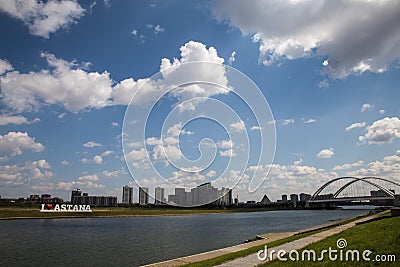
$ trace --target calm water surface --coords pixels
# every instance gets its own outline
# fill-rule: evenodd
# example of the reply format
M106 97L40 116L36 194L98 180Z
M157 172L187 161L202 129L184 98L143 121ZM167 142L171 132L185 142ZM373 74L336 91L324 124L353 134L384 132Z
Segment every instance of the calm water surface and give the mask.
M245 240L254 237L258 234L273 232L293 231L325 223L330 221L367 213L366 210L300 210L296 211L276 211L245 213L177 216L107 218L42 219L0 221L0 266L137 266L225 247L241 243Z

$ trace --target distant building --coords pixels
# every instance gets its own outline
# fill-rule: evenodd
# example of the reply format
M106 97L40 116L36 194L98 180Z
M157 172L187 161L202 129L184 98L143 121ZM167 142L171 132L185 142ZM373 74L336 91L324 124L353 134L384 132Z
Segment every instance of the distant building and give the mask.
M78 205L86 205L104 207L110 207L117 206L117 197L109 196L91 196L87 194L89 193L83 193L83 195L79 189L75 190L73 190L71 194L71 204Z
M82 191L81 193L80 189L75 189L77 190L73 190L71 194L71 203L74 203L74 197L81 196L82 196Z
M129 204L133 203L133 187L131 187L127 185L123 187L122 203Z
M288 199L287 195L282 195L282 202L287 202L288 200Z
M311 195L309 194L302 193L298 196L300 197L300 201L304 201L304 202L310 199L311 197Z
M290 202L295 203L299 201L298 195L296 194L291 194L290 197Z
M161 204L165 204L164 200L165 194L165 189L160 187L155 187L155 200L154 204L158 205Z
M186 192L185 188L175 188L175 195L168 195L168 203L173 205L186 206L196 206L208 204L212 204L224 206L231 205L232 203L232 190L227 188L218 189L213 187L209 181L200 185L194 188L192 188L190 192Z
M149 188L145 187L139 187L139 204L144 205L145 205L149 203Z
M234 205L237 206L238 206L239 202L238 194L237 196L234 200Z
M263 205L271 204L272 203L266 194L265 194L262 199L259 203Z

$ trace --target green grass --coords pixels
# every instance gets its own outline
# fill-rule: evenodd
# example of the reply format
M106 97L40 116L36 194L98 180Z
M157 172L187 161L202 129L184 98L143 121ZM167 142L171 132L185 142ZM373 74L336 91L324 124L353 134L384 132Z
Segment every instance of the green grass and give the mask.
M58 213L43 213L39 212L40 206L28 208L26 207L0 207L0 218L48 218L71 217L107 217L130 216L153 216L176 215L212 214L219 213L253 212L267 211L272 210L267 208L246 208L224 209L205 209L197 208L199 209L171 208L172 207L164 208L136 207L131 207L123 208L125 207L102 208L92 208L93 213L56 212Z
M314 250L318 258L321 254L321 251L330 247L333 249L338 249L336 243L339 238L344 238L347 242L347 247L343 249L344 253L348 250L358 250L360 253L360 261L329 261L328 255L324 256L324 261L311 262L313 261L295 262L281 262L277 260L260 266L400 266L400 217L388 217L382 219L355 226L340 233L310 245L299 251L300 255L303 250ZM373 261L376 255L395 255L396 259L396 262L381 262ZM362 252L365 250L369 250L373 253L368 257L372 258L370 262L364 261L362 259Z

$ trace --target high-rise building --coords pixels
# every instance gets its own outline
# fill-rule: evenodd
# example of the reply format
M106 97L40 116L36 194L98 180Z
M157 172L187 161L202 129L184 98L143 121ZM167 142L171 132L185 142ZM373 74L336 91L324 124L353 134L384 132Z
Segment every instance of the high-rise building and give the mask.
M160 187L155 187L155 200L154 204L158 205L160 204L164 204L164 199L165 189Z
M288 200L288 199L287 195L282 195L282 202L287 202Z
M133 201L133 187L131 187L127 185L123 187L122 203L131 204Z
M175 188L175 195L168 195L168 203L173 205L186 206L194 206L210 204L225 206L232 205L232 190L228 188L223 188L219 190L213 187L209 181L196 187L192 188L190 192L186 192L184 188Z
M82 196L82 191L81 193L80 189L75 189L77 190L72 190L71 195L71 203L74 203L74 198L80 196Z
M311 197L311 195L309 194L302 193L298 196L300 197L300 201L304 201L304 202L310 199Z
M298 195L296 194L291 194L290 197L290 202L295 203L299 201Z
M149 203L149 188L145 187L139 187L139 204L144 205L145 205Z

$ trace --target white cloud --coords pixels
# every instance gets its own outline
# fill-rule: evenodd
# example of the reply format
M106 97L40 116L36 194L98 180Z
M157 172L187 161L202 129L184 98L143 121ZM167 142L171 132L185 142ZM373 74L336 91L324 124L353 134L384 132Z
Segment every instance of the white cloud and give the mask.
M100 147L102 146L102 144L91 141L88 142L84 144L82 145L87 148Z
M390 143L397 138L400 138L400 120L398 117L394 117L390 118L386 117L386 118L373 122L372 125L367 127L367 133L363 136L359 136L359 142L367 142L370 144L377 144Z
M331 158L334 154L334 149L332 148L328 148L330 149L324 149L320 151L317 155L318 158Z
M135 94L135 99L134 104L139 104L144 105L156 101L160 92L166 92L169 88L166 84L179 84L182 80L181 72L173 71L180 68L182 64L196 61L211 62L219 64L223 63L224 59L218 56L217 50L213 47L208 48L203 44L199 42L190 41L180 47L180 58L174 58L172 61L166 58L161 59L160 71L162 71L163 77L159 82L154 81L146 78L135 80L131 78L122 81L113 87L113 105L127 105ZM193 77L193 80L211 80L222 86L210 86L194 84L185 86L181 86L172 92L173 96L179 98L181 104L178 107L180 111L189 110L194 110L196 106L199 102L193 102L182 104L184 101L197 97L207 97L219 94L224 94L228 92L223 86L229 88L227 79L224 68L202 69L200 72L198 68L187 68L185 71L185 81Z
M251 128L252 132L254 130L261 130L261 127L259 126L252 126Z
M27 132L21 133L23 132L10 132L5 135L0 135L0 154L6 154L10 153L13 155L18 155L22 154L22 150L30 150L34 152L40 152L44 150L44 146L40 143L35 142L35 138L30 137Z
M346 173L346 176L358 176L356 177L365 176L373 176L385 178L399 182L400 182L400 150L397 150L395 155L387 156L382 159L384 160L379 160L368 163L366 167Z
M157 34L161 32L164 32L166 30L164 28L159 25L156 25L154 29L155 34Z
M235 60L236 52L237 51L233 51L230 56L228 61L229 65L232 65L233 61L234 63L236 59Z
M121 170L109 171L103 171L103 175L108 178L118 177L118 176L127 174L127 172L123 169L119 169Z
M331 78L343 78L351 74L356 74L368 71L380 73L386 70L389 64L400 57L400 33L399 22L400 4L397 0L381 1L325 1L321 0L311 1L271 1L270 0L245 2L237 0L235 1L216 1L212 3L211 9L215 17L222 22L226 22L233 27L237 27L245 35L253 35L253 41L259 43L259 49L262 62L266 65L284 59L291 60L304 57L317 56L325 56L323 72L329 74ZM358 17L353 14L360 14Z
M364 122L356 122L358 123L354 123L349 126L345 128L345 131L349 131L356 128L361 128L365 127L366 123Z
M43 53L40 55L46 59L48 64L54 70L42 70L37 72L21 73L18 71L9 72L0 77L2 101L5 105L15 111L19 112L36 110L42 103L51 104L60 104L70 111L76 112L83 109L94 108L101 108L107 106L112 93L111 86L113 82L110 78L108 72L99 73L97 72L87 72L75 62L69 62L56 58L53 54Z
M65 166L70 164L71 163L65 160L64 160L60 163Z
M93 163L97 164L101 164L103 159L100 155L96 155L95 157L94 155L92 162L93 160Z
M77 20L84 15L85 11L76 1L51 1L45 2L33 0L26 0L22 1L16 0L10 0L6 1L0 1L0 10L19 20L23 21L28 27L31 34L49 39L50 34L55 32L60 29L65 28L69 28L71 24L77 23Z
M219 142L218 145L220 148L225 149L230 149L234 147L234 142L231 140L223 140Z
M229 149L227 150L219 151L221 157L233 157L237 156L237 155L233 149Z
M2 75L6 73L8 71L13 70L13 68L11 64L6 60L4 60L0 59L0 75Z
M320 88L328 88L329 87L329 83L327 79L323 79L325 80L320 81L318 85L319 87Z
M29 124L29 122L27 118L23 116L19 115L15 116L11 115L0 115L0 126L1 126L9 124L21 125L22 124Z
M385 110L381 109L380 111L379 109L379 113L382 115L386 114L385 113Z
M372 110L375 106L372 104L366 103L364 104L363 104L361 108L361 112L365 112L367 110Z
M131 33L132 35L136 37L138 33L139 32L135 29L133 29Z
M57 117L57 118L62 119L66 116L66 113L60 113Z
M241 131L245 130L245 123L241 120L238 121L238 122L230 124L230 127L232 130Z
M81 181L98 181L99 179L97 175L96 174L92 174L90 175L86 175L78 177L78 180Z
M193 132L182 129L182 123L177 123L167 129L167 134L172 136L173 137L178 137L180 135L192 135L193 133Z
M210 170L206 175L207 178L213 177L217 175L216 171L214 170Z
M291 124L295 123L294 122L294 119L286 119L280 122L281 124L281 125L285 126Z
M114 127L118 127L119 125L119 123L117 122L113 122L110 124Z
M103 152L100 156L102 157L106 157L114 153L115 152L111 150L107 150Z
M348 163L341 165L337 165L331 170L338 171L349 169L354 167L358 167L360 166L365 162L361 160L360 161L352 163Z
M37 161L27 161L23 166L13 165L0 165L0 184L13 185L19 185L26 184L34 180L50 178L53 176L53 173L49 170L52 166L45 160L42 159Z
M315 123L316 121L317 120L311 118L305 121L303 122L307 124L311 123Z

